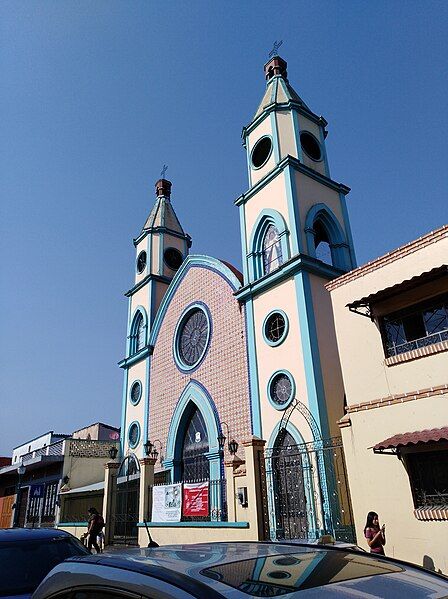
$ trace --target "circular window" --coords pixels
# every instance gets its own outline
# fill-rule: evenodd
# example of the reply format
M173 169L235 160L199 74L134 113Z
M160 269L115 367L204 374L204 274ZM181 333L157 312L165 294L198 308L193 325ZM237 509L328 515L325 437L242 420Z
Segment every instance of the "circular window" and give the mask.
M145 270L147 261L147 256L146 251L142 251L138 256L137 261L137 270L138 274L140 274Z
M283 372L277 372L271 378L268 387L269 398L276 409L285 409L292 399L295 391L293 380L289 373Z
M275 346L281 343L286 337L288 330L288 323L286 315L278 310L268 315L266 319L265 319L263 331L265 339L269 345Z
M138 444L140 439L140 427L138 423L137 422L133 422L130 426L128 432L128 438L129 444L131 448L135 448Z
M165 250L164 254L164 258L165 262L170 269L174 270L178 270L182 263L183 257L180 251L175 248L171 247Z
M300 560L294 557L290 556L286 556L274 560L273 562L275 565L284 566L288 566L295 565L301 562L300 561Z
M259 168L264 165L270 156L272 149L272 142L270 138L266 136L260 139L255 145L252 151L251 157L253 168Z
M210 323L208 315L201 307L195 306L189 310L181 319L177 331L176 338L176 354L182 367L189 370L198 365L204 356L207 348L210 334Z
M304 131L300 133L300 140L302 148L305 152L312 160L317 161L321 160L322 154L320 145L316 138L309 132Z
M136 405L140 401L142 393L142 386L140 382L141 381L136 381L132 384L130 392L130 399L132 404Z

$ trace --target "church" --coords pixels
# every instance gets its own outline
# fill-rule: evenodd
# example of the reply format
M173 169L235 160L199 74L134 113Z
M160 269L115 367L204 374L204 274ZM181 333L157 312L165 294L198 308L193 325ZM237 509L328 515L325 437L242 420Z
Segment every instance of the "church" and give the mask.
M239 211L243 272L214 257L189 253L193 242L176 215L171 182L163 178L156 182L156 201L135 243L135 285L129 290L126 352L119 364L124 373L120 454L106 468L104 508L110 542L137 542L146 546L149 530L158 543L241 539L314 538L327 533L350 541L352 530L349 495L337 422L344 414L344 389L339 361L330 296L324 285L357 266L345 200L350 188L332 179L326 150L327 122L304 102L288 81L286 62L277 54L263 67L267 86L252 120L241 133L247 161L248 190L233 202Z

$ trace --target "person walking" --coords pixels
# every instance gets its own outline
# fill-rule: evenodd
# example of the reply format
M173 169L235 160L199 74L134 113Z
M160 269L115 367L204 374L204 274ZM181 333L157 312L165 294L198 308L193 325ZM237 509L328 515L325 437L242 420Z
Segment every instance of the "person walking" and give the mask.
M378 513L371 511L367 515L366 524L364 530L364 535L367 540L371 553L379 555L385 555L384 546L386 544L385 529L385 523L380 528Z
M104 526L104 519L99 513L96 508L92 507L88 509L89 516L88 521L88 528L87 532L88 540L87 548L92 554L92 546L94 547L97 553L100 553L101 551L97 541L97 537L101 532Z

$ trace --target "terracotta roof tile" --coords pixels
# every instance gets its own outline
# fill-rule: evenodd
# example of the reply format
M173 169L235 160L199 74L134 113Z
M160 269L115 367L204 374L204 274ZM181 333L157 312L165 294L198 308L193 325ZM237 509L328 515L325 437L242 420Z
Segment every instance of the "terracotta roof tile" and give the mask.
M373 449L376 450L381 450L411 445L415 445L419 443L423 443L444 441L448 441L448 426L440 428L428 429L414 432L410 432L403 434L397 434L375 445Z

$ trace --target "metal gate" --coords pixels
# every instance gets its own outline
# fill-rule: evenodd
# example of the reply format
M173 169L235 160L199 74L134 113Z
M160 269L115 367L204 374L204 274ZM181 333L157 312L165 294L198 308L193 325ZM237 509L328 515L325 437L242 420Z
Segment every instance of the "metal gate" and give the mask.
M293 438L285 429L281 429L273 447L265 450L266 488L268 505L265 513L269 514L269 536L274 539L315 539L324 534L332 534L335 539L347 542L356 542L351 503L341 437L296 445Z
M139 498L140 484L140 468L137 460L132 456L127 456L120 466L117 479L115 508L113 518L113 544L138 545Z

